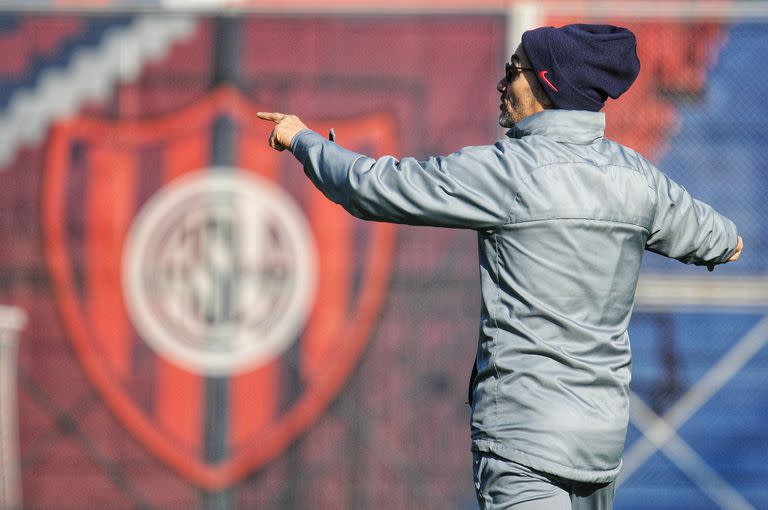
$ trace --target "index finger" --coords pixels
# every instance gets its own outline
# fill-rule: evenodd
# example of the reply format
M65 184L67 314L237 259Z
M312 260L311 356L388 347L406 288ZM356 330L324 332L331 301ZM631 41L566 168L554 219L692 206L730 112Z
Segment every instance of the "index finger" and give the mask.
M285 114L277 112L257 112L257 116L263 120L272 121L277 123L284 119L286 116Z

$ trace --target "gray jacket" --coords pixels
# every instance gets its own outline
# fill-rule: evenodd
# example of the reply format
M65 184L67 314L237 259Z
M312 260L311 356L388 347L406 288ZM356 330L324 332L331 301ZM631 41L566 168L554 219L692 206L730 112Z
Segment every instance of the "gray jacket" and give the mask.
M377 160L347 150L306 129L295 137L291 150L304 167L306 174L326 196L361 219L411 224L474 229L478 234L482 302L475 376L471 384L473 449L495 454L545 472L577 481L600 482L613 480L619 472L627 428L631 354L627 330L644 249L693 264L724 263L734 254L738 238L735 224L697 200L635 152L604 137L605 114L581 111L548 110L527 118L494 145L464 148L453 154L424 160L386 156Z

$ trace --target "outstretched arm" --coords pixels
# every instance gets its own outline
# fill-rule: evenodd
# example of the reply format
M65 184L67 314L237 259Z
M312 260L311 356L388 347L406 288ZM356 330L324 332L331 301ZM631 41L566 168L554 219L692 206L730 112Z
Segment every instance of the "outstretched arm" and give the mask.
M651 174L654 180L657 202L652 230L646 245L649 250L687 263L706 266L712 272L716 265L738 260L743 248L743 240L738 235L736 227L730 220L716 212L711 206L695 199L681 186L657 169L651 167Z
M259 118L276 123L268 143L277 150L289 149L303 166L305 173L329 199L339 204L355 216L363 219L407 224L479 229L496 228L507 222L514 195L514 183L521 181L520 175L526 168L517 150L512 144L498 143L494 145L464 148L450 155L419 160L409 157L399 159L392 156L384 156L377 159L348 150L312 131L296 116L279 113L262 113Z

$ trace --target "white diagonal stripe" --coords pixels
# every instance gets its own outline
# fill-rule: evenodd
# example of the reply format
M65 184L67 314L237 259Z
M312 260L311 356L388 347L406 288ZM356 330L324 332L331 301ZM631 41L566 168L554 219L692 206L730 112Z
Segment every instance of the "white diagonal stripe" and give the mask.
M721 477L684 441L677 435L674 427L658 416L638 397L632 392L630 400L633 422L656 448L660 449L706 494L724 510L755 510L749 502ZM626 475L622 472L622 480L626 479ZM664 434L658 434L662 429Z
M135 79L145 63L163 56L171 48L172 44L193 34L196 26L194 18L186 16L138 16L131 25L114 29L107 33L99 47L84 49L76 53L66 69L47 70L34 88L20 90L13 95L6 110L0 116L0 170L11 162L22 145L37 143L42 140L51 124L61 118L77 113L84 102L106 98L118 83Z
M655 422L644 428L644 437L635 442L624 456L624 463L619 483L623 482L638 468L662 445L672 437L677 429L681 426L723 386L751 359L768 343L768 316L765 316L722 358L677 402L665 413L663 418L657 418ZM636 424L636 418L634 404L640 398L634 398L630 407L630 420Z

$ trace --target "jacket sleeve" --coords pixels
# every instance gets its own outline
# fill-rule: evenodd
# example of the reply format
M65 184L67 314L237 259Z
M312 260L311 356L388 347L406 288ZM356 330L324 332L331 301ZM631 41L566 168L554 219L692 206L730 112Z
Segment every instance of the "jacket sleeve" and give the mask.
M506 222L514 194L510 188L514 170L510 165L509 148L500 142L491 146L466 148L445 157L433 157L423 161L412 158L397 159L391 156L375 159L348 150L309 130L303 130L294 137L291 150L304 168L305 173L329 199L339 204L355 216L363 219L407 224L480 229L498 227Z
M733 222L718 213L710 206L693 198L685 189L658 170L651 167L652 176L655 182L657 205L651 231L646 243L647 249L688 264L704 265L725 263L735 252L737 243L737 229Z

